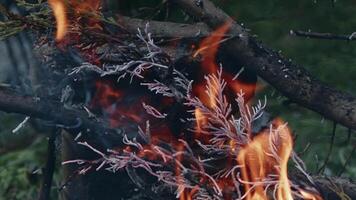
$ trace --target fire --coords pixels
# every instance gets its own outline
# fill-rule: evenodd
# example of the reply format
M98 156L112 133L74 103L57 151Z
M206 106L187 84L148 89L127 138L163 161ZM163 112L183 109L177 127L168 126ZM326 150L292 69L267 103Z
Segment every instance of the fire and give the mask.
M68 27L69 21L68 11L74 11L74 15L70 17L72 17L74 21L78 22L82 16L88 14L92 16L85 21L87 27L92 27L101 29L98 18L96 15L100 8L100 0L85 0L87 1L79 0L67 0L69 1L61 0L49 0L48 2L53 11L56 22L57 31L56 34L56 41L62 41L68 32Z
M57 41L61 41L65 36L67 31L68 22L66 14L66 7L63 1L64 0L49 0L48 2L52 9L56 20L57 31L56 34L56 39Z
M233 94L239 93L242 91L244 94L244 98L246 102L254 97L255 93L259 92L259 91L263 90L263 86L256 83L248 83L238 79L234 79L233 75L230 74L225 72L224 74L223 72L223 78L228 84L227 83L228 88L232 91Z
M112 87L109 82L97 81L95 85L97 92L93 99L92 100L92 105L97 105L103 108L105 108L109 107L113 104L122 99L124 95L123 92L117 89Z
M99 10L100 6L100 0L71 0L71 3L75 10L78 14L81 13L94 13L94 14Z
M207 38L203 39L198 48L193 55L193 57L201 56L201 70L206 74L216 74L219 70L219 66L217 62L217 55L220 45L226 38L226 34L229 30L231 26L232 21L228 21L216 30L211 33ZM256 82L246 83L242 80L236 79L232 74L222 71L222 78L226 81L228 90L226 92L233 100L236 93L240 93L242 91L245 95L246 102L254 96L256 89L262 89L260 88L256 88ZM201 99L204 104L215 110L217 101L216 97L219 89L216 82L211 84L207 91L205 87L206 83L198 79L198 83L194 85L193 89L197 96Z
M199 53L202 57L202 61L201 65L202 65L204 71L208 74L213 74L217 72L218 70L218 66L216 63L216 57L220 45L219 45L225 36L225 34L229 29L231 25L231 21L228 21L218 29L211 33L211 35L203 40L200 44L199 49L194 53L193 57L195 57L199 55Z
M231 21L229 21L219 28L213 32L212 32L210 36L206 38L201 42L198 50L194 53L193 57L196 57L199 53L202 57L202 61L201 64L203 71L207 74L215 74L218 70L218 66L216 63L216 57L220 45L219 45L225 36L225 34L229 29L231 25ZM208 90L209 96L209 101L203 103L207 103L211 108L215 108L216 106L216 100L217 90L218 92L217 84L213 84L211 88L210 86Z
M277 127L276 131L268 132L270 131L265 131L254 137L253 140L240 150L237 160L239 164L243 166L241 169L242 177L246 194L246 200L258 200L256 199L268 200L264 185L265 180L268 184L267 180L269 175L278 175L279 179L278 178L277 200L293 200L287 173L287 165L289 157L291 153L293 144L291 135L289 129L285 126L281 120L278 119L274 121L274 125Z
M290 131L287 127L283 127L283 123L282 121L277 119L276 121L276 125L281 128L279 132L279 137L281 137L280 152L281 152L279 157L280 159L279 183L277 194L278 199L283 200L291 200L293 199L289 181L288 176L288 172L287 167L289 158L293 148L293 142L292 137Z
M276 196L278 200L293 200L291 186L288 177L288 161L293 149L293 140L290 131L281 119L277 119L272 123L276 129L271 130L265 130L252 138L250 142L242 146L234 140L229 140L228 144L234 154L237 154L237 162L240 166L241 179L240 181L243 185L245 193L245 199L250 200L267 200L268 196L267 192L268 184L276 185ZM130 95L135 98L128 100L125 97L127 93L133 92L128 89L111 87L114 83L96 82L96 94L92 100L92 107L100 107L103 113L108 115L111 127L117 127L127 124L144 124L148 118L146 114L142 114L142 108L138 106L149 97L136 96ZM230 28L231 22L227 22L222 26L201 42L200 47L193 56L202 55L202 62L201 64L203 72L207 74L216 74L219 70L216 61L219 45L223 39L225 34ZM220 90L218 80L212 79L209 85L209 87L205 88L206 83L196 85L194 89L201 101L211 109L217 109L217 97ZM59 41L65 37L67 30L67 19L65 5L61 0L49 0L57 22L57 31L56 40ZM172 133L167 124L161 125L152 130L152 143L155 144L161 141L169 142L178 152L183 152L186 147L181 144L177 144L177 138ZM179 197L180 200L191 200L200 187L190 188L184 188L184 174L179 166L184 160L183 154L179 154L175 157L176 167L174 171L177 184L183 188ZM235 93L242 91L250 98L254 95L256 88L256 84L246 84L239 80L235 80L231 74L220 72L230 90ZM100 7L100 1L94 0L90 0L81 4L76 1L70 3L77 14L97 11ZM196 133L202 132L209 120L199 108L195 108L194 113L196 121ZM136 154L140 157L146 157L152 160L158 159L160 154L154 154L151 146L146 146ZM312 194L302 190L298 191L304 199L317 200L321 199ZM227 188L232 185L232 180L227 178L217 182ZM200 141L206 140L208 136L201 134L197 134ZM97 24L96 19L87 21ZM268 182L270 178L274 178L273 183ZM124 151L132 151L130 147ZM230 159L236 163L235 158Z

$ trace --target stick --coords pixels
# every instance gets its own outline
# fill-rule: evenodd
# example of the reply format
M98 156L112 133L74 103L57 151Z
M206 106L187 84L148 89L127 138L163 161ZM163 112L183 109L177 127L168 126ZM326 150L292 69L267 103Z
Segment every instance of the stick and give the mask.
M334 40L341 40L352 41L356 40L356 32L353 33L349 35L341 35L329 33L310 32L309 32L297 30L296 31L292 30L290 32L291 35L295 36L311 38L316 39Z
M319 168L318 173L319 174L324 173L324 171L330 159L331 154L333 149L335 138L336 132L336 128L337 124L335 123L333 123L333 126L331 139L329 149L327 155L327 156L324 161L323 165Z
M0 86L0 110L11 113L17 113L32 117L50 121L54 126L65 129L75 136L81 131L83 135L89 141L100 142L103 148L110 148L114 144L122 144L122 130L118 129L112 129L103 121L91 119L87 113L83 109L83 111L73 109L69 110L65 108L58 102L41 99L29 96L23 96L14 91Z
M40 195L38 199L41 200L48 200L50 199L50 195L53 177L54 172L55 168L56 157L55 146L55 141L57 136L60 132L60 129L56 129L58 130L53 130L50 135L48 142L47 159L46 166L44 172L43 182L40 191Z
M338 174L339 178L345 171L347 166L351 161L354 153L355 153L356 149L356 145L354 145L351 152L350 153L345 162L342 168Z

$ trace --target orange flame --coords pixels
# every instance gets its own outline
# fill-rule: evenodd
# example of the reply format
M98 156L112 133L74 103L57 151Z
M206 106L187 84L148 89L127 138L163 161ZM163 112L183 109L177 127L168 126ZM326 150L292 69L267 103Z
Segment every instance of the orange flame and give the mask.
M232 75L228 73L223 73L223 78L227 83L228 89L230 89L234 96L242 91L244 94L244 95L245 102L248 102L257 92L262 91L264 86L260 84L254 83L248 83L241 80L238 79L240 78L234 79L235 77Z
M196 108L195 110L196 126L196 131L197 133L201 133L202 129L203 126L207 123L207 119L206 118L203 114L199 108Z
M278 175L278 187L276 191L277 200L293 200L292 194L287 172L287 166L290 155L292 151L293 143L292 137L289 129L284 125L283 121L276 119L273 124L278 127L276 131L271 133L267 130L254 137L250 143L240 149L232 139L229 143L232 151L235 152L239 149L237 161L242 166L241 171L241 177L246 194L246 200L267 200L266 187L262 184L257 184L251 187L251 183L261 183L270 175ZM228 22L217 30L209 37L203 40L200 48L195 55L200 54L203 56L202 67L207 74L215 74L218 70L218 66L215 59L218 51L219 44L232 23ZM97 96L93 100L94 104L97 104L105 109L111 109L113 104L117 104L123 97L124 92L98 82L96 85L98 92ZM61 0L49 0L50 4L53 8L57 23L57 40L61 40L65 36L66 32L67 22L64 5ZM141 112L126 107L109 112L112 126L117 127L120 121L114 119L118 116L124 116L132 121L139 123L145 120L140 116L136 114ZM226 78L229 87L236 92L244 91L253 95L257 86L245 84L233 79L231 75L224 73L224 79ZM218 83L213 81L211 87L208 87L209 98L201 99L204 104L208 104L210 108L215 108L217 103L216 98L218 91ZM207 119L199 108L195 108L196 127L197 133L201 132L203 127L207 124ZM93 10L100 8L97 0L91 0L88 5L77 5L78 12ZM159 128L163 135L158 132L154 132L153 143L165 136L167 141L172 141L169 129ZM185 189L180 196L180 200L191 200L194 194L200 187L192 189ZM178 185L184 185L184 177L177 163L175 171ZM301 190L300 193L305 199L316 200L320 199L308 192ZM140 151L137 155L150 157L151 160L156 159L157 155L150 155L145 151ZM179 151L183 151L185 147L182 144L178 145L172 145ZM183 154L179 154L176 159L178 163L183 161ZM198 94L201 95L204 88L199 88ZM277 155L275 158L270 155ZM227 184L228 180L223 182Z
M69 21L67 14L67 7L65 6L70 6L70 8L74 10L74 18L78 18L78 21L81 15L89 13L90 14L95 15L99 9L100 7L100 0L67 0L69 1L61 0L48 0L49 4L53 11L56 22L57 31L56 32L56 40L58 41L62 41L66 35L68 31L68 27ZM101 28L96 17L92 17L85 23L87 23L89 27Z
M238 159L238 163L244 167L241 168L242 178L244 185L247 200L255 200L259 199L263 200L267 200L268 198L262 183L267 176L273 174L277 174L279 178L279 182L277 192L277 200L293 200L287 173L287 163L292 150L292 138L289 129L285 126L281 120L278 119L274 121L275 126L278 127L275 133L273 132L265 131L254 137L252 141L239 151ZM273 153L271 149L275 147L275 152L279 158L270 157ZM250 183L256 183L256 185L252 187ZM270 140L272 136L276 140Z
M288 172L287 167L289 158L293 148L293 142L292 137L290 131L287 127L282 127L284 122L278 119L276 120L276 124L280 129L279 134L280 140L281 138L280 149L280 153L279 157L280 159L279 186L277 192L277 196L279 200L293 200L292 194L288 177Z
M71 0L71 4L74 8L77 13L90 13L94 14L99 10L100 6L100 0Z
M57 41L61 41L65 36L67 31L68 21L67 23L66 8L64 2L61 0L49 0L48 2L52 9L56 20L56 25L57 29L56 34L56 39Z
M203 40L200 44L199 49L194 53L193 57L195 57L200 54L203 58L201 64L204 70L207 74L215 74L218 70L218 66L216 63L216 56L220 45L219 45L225 36L225 34L229 29L231 25L232 21L228 21L218 29L211 33L211 35Z
M194 53L193 57L200 55L202 56L202 60L201 64L203 71L207 74L215 74L218 70L218 66L216 63L216 57L220 44L224 37L226 32L228 31L231 25L231 21L228 21L222 26L213 32L212 32L210 36L206 38L201 42L198 50ZM215 98L218 92L217 83L213 83L212 87L208 87L209 98L201 98L203 101L203 103L207 104L211 108L215 108L216 106L216 100ZM205 92L199 92L201 97L202 96L203 96ZM207 102L203 100L209 99Z
M313 194L304 190L299 190L300 193L304 200L322 200L323 198L316 194Z

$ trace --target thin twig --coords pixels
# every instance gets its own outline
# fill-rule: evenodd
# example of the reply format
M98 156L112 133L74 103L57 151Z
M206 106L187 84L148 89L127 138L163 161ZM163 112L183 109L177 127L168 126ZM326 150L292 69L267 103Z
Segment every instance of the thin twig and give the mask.
M351 142L352 130L353 129L348 129L348 134L347 138L345 142L345 144L349 144Z
M345 162L342 168L338 174L339 178L345 171L347 166L350 162L352 160L353 154L354 154L356 149L356 145L354 145L353 148Z
M331 153L333 149L336 132L336 128L337 124L335 121L333 124L332 136L331 137L330 146L328 151L327 156L323 164L319 169L318 172L319 174L323 173L330 159Z
M306 31L294 30L290 30L290 35L302 37L304 37L316 39L335 40L342 40L351 41L356 40L356 32L354 32L348 35L344 34L339 34L325 33Z
M310 148L311 147L311 143L308 143L302 151L298 153L299 158L300 157L304 155Z
M47 159L46 167L45 167L43 180L42 185L40 191L39 200L49 200L50 198L50 194L55 166L56 158L55 145L56 135L60 133L61 129L56 129L51 132L48 142Z

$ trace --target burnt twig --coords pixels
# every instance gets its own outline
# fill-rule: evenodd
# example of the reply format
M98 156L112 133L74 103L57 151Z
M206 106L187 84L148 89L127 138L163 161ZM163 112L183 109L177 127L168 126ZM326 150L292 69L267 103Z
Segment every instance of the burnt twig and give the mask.
M44 172L43 182L40 191L39 200L49 200L50 198L50 194L55 166L56 161L55 142L56 138L58 134L59 134L61 129L56 129L51 132L48 142L47 159L46 166Z
M356 40L356 32L354 32L348 35L344 34L340 35L341 34L324 33L307 31L294 30L290 30L290 35L302 37L304 37L316 39L335 40L342 40L351 41Z
M346 160L342 168L338 174L339 178L345 171L347 166L352 159L353 157L354 152L355 154L356 149L356 145L354 145L352 150Z

